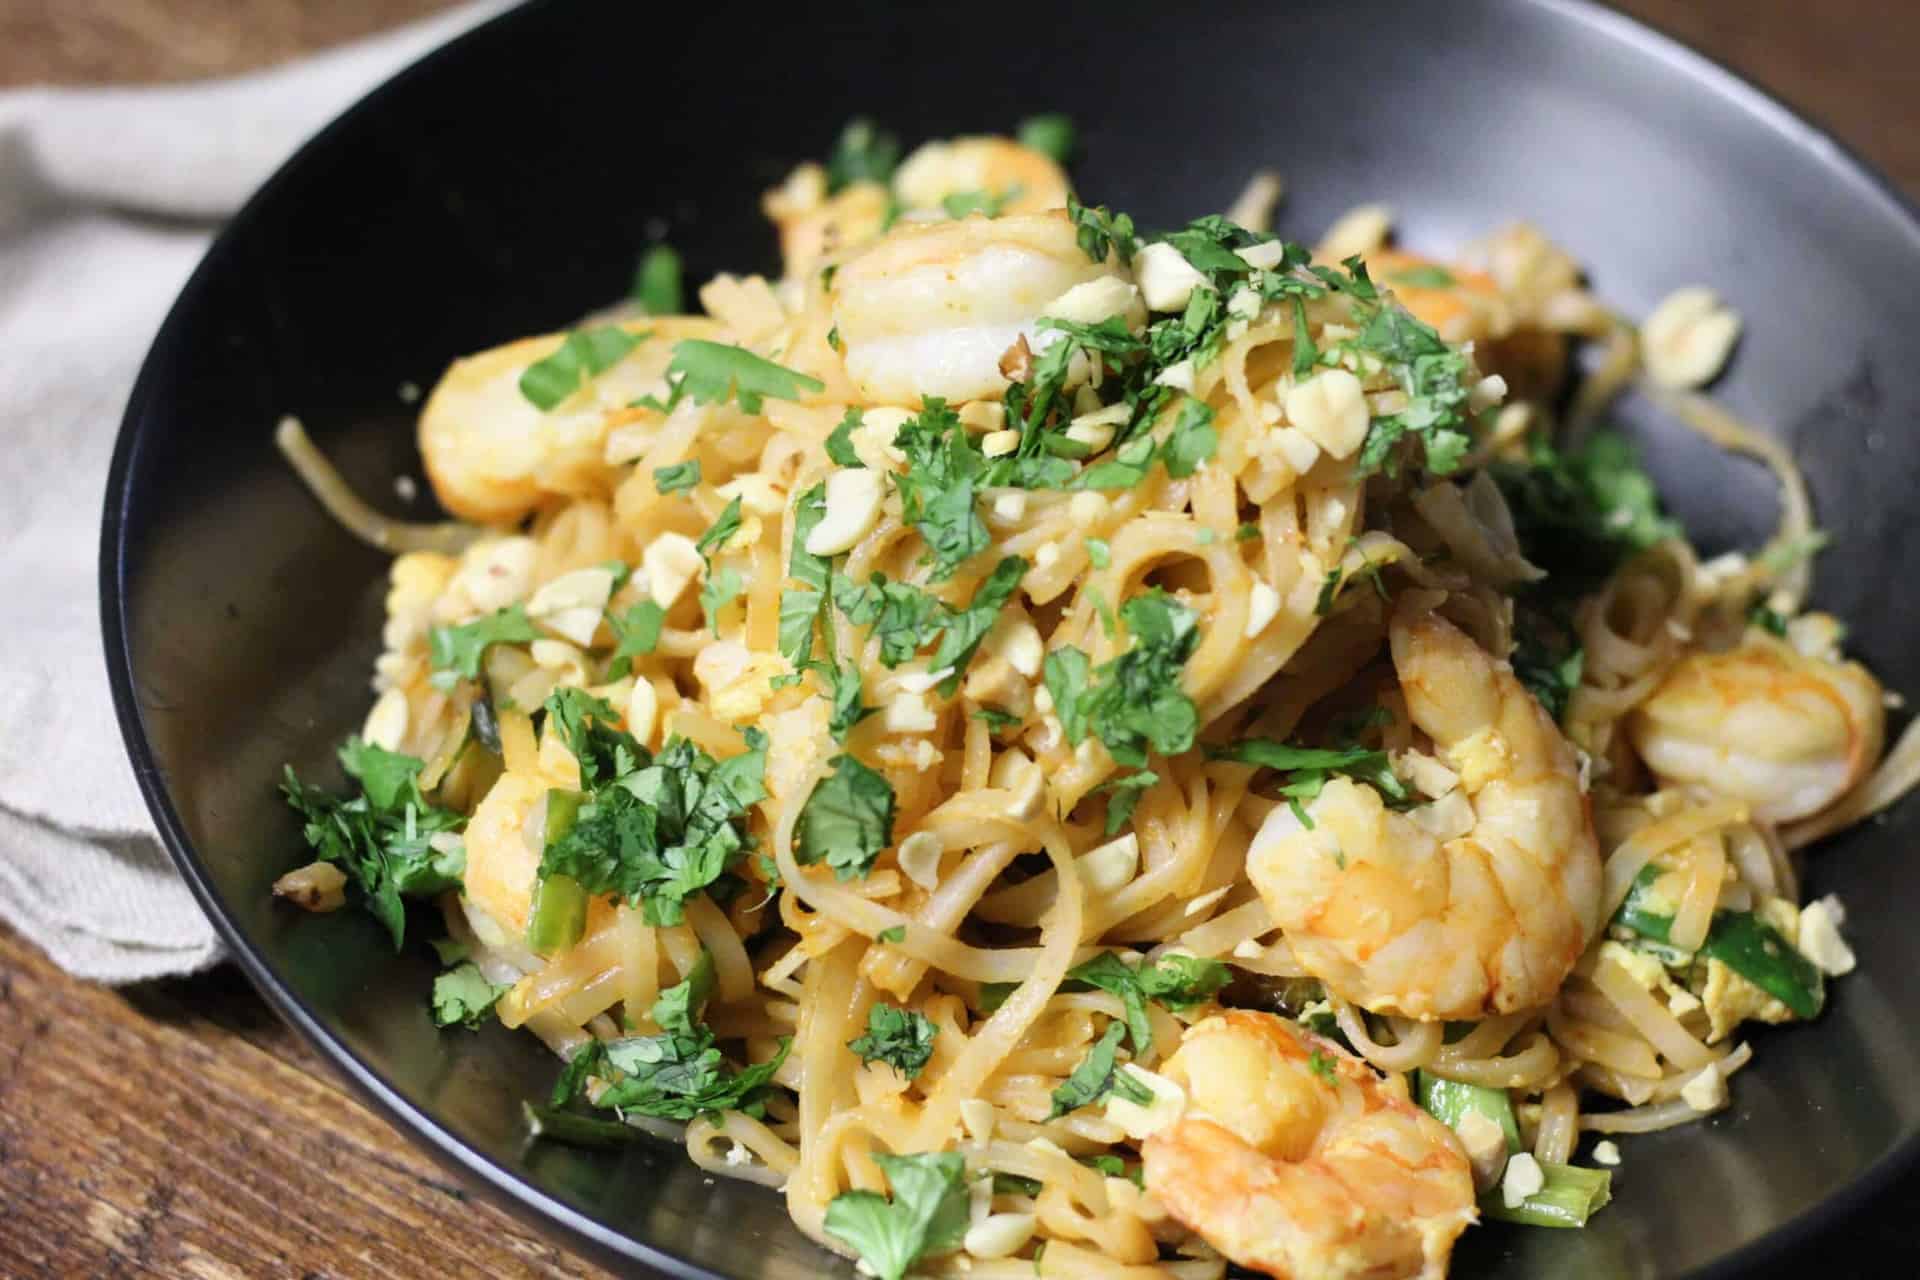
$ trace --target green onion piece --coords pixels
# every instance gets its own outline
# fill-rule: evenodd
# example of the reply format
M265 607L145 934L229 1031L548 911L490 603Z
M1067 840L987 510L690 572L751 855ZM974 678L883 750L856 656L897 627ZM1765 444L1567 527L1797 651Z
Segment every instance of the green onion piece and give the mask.
M1508 1208L1497 1186L1480 1199L1481 1212L1488 1218L1526 1225L1562 1228L1584 1228L1590 1216L1610 1201L1611 1171L1563 1164L1544 1163L1540 1166L1546 1180L1543 1188L1514 1208Z
M1799 1018L1815 1018L1824 1005L1824 982L1819 970L1772 926L1752 912L1718 911L1698 954L1718 961L1778 1000ZM1650 888L1667 870L1652 863L1638 875L1614 922L1658 943L1670 945L1671 916L1655 909Z
M572 876L554 873L537 881L526 937L528 947L537 954L551 954L573 945L584 932L588 899L585 888ZM585 798L582 792L552 788L548 791L543 844L549 850L572 831Z
M1459 1082L1442 1078L1423 1070L1417 1073L1417 1092L1420 1106L1451 1129L1458 1129L1460 1121L1469 1113L1479 1113L1498 1124L1505 1136L1508 1154L1517 1152L1522 1148L1516 1117L1507 1090Z
M540 955L550 955L572 946L584 933L588 900L587 892L574 877L554 873L537 882L526 938L529 949Z
M1824 1005L1824 984L1820 971L1767 922L1750 912L1722 912L1716 916L1701 954L1718 960L1784 1004L1799 1018L1813 1018Z
M522 1108L531 1138L551 1140L582 1147L608 1147L635 1142L645 1136L643 1131L622 1122L585 1116L558 1108L522 1101Z

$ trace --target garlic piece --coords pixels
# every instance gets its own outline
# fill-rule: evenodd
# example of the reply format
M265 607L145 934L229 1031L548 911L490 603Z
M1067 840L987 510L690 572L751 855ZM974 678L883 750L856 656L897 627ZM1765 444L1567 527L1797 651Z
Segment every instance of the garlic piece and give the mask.
M1711 382L1721 372L1740 334L1743 322L1737 312L1723 305L1716 293L1703 286L1689 286L1672 292L1654 310L1640 328L1641 353L1650 376L1657 384L1674 389L1696 388Z

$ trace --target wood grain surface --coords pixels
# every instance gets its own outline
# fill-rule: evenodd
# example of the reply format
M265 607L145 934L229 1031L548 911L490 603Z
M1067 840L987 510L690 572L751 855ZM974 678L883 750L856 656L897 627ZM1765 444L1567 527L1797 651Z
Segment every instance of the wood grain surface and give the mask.
M449 1275L576 1277L604 1275L468 1193L358 1103L230 969L113 992L68 979L21 939L0 926L0 1277L364 1277ZM1919 0L1619 0L1621 7L1715 55L1807 112L1920 198ZM0 84L173 81L258 67L440 9L447 0L0 0ZM1845 1229L1847 1254L1819 1239L1778 1263L1781 1276L1847 1257L1880 1256L1888 1273L1912 1273L1920 1247L1910 1208L1920 1203L1920 1176L1905 1178Z

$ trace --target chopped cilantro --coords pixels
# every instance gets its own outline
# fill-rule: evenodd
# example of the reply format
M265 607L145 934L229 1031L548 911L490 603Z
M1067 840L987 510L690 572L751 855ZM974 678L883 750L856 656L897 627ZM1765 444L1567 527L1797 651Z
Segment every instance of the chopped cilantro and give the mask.
M1118 954L1108 950L1068 972L1068 980L1082 983L1120 997L1125 1011L1125 1023L1134 1054L1145 1054L1154 1042L1145 1002L1151 999L1173 1009L1190 1008L1212 998L1231 978L1228 968L1219 961L1175 953L1167 955L1154 964L1136 968L1125 963Z
M862 1189L837 1194L828 1205L823 1224L826 1232L857 1251L869 1270L882 1280L902 1280L922 1258L947 1253L959 1247L969 1224L964 1158L957 1152L900 1155L877 1154L873 1157L887 1177L892 1198Z
M608 613L607 620L615 638L616 645L608 672L609 680L619 680L630 672L633 658L649 655L656 650L665 619L665 610L651 599L634 603L622 614Z
M1111 563L1110 547L1106 539L1090 538L1085 542L1090 564L1097 570L1103 570L1109 567Z
M833 194L856 182L888 183L901 157L900 144L895 136L878 129L872 120L863 117L850 120L840 134L826 164L829 194Z
M709 571L698 597L703 614L716 638L720 635L719 617L722 610L743 593L745 585L744 577L738 570L730 567Z
M949 217L957 220L977 212L990 219L998 217L1007 204L1018 198L1022 189L1017 185L997 193L981 190L963 192L946 195L941 201L942 207Z
M363 893L366 907L388 930L397 950L404 939L405 916L402 895L430 897L459 886L465 869L465 850L457 844L445 852L432 847L432 836L461 830L465 816L427 803L419 789L417 778L424 765L419 759L387 751L355 736L344 743L337 754L344 770L359 786L359 794L344 798L302 783L289 765L284 772L283 791L290 806L304 818L303 836L319 859L340 866Z
M611 707L577 689L560 689L546 703L549 718L580 762L585 794L570 829L545 845L539 876L568 875L591 894L614 894L642 907L647 923L665 927L681 922L685 900L715 884L751 846L742 824L749 807L765 798L766 735L751 727L743 731L748 750L721 763L684 739L672 739L657 757L651 757L634 737L612 726Z
M1427 289L1451 289L1458 283L1452 273L1435 264L1418 264L1390 274L1385 278L1392 283L1412 288Z
M997 734L1007 729L1015 727L1022 723L1021 718L998 706L987 704L979 707L972 713L972 717L987 723L990 733Z
M1197 615L1157 589L1129 600L1119 612L1134 640L1132 647L1093 673L1098 679L1088 679L1088 658L1070 645L1049 652L1042 674L1070 743L1077 745L1090 731L1100 738L1117 763L1138 768L1146 764L1148 750L1172 756L1191 748L1198 728L1198 712L1180 686L1180 671L1199 643Z
M908 456L909 470L894 478L902 498L904 516L926 542L932 582L945 581L963 562L987 548L991 540L974 498L987 462L963 429L957 415L937 396L924 399L921 413L901 426L894 442Z
M429 662L435 673L431 678L436 687L449 691L460 679L478 680L484 652L493 644L529 644L539 636L522 606L514 604L468 623L455 626L434 626L429 633Z
M523 397L544 412L552 410L592 378L613 367L650 334L629 334L618 326L611 325L577 330L569 333L553 353L529 366L520 377L518 385Z
M437 976L432 993L432 1015L436 1025L444 1027L459 1024L471 1029L479 1026L502 994L509 989L511 984L493 984L486 979L476 964L468 961Z
M1115 836L1131 819L1142 792L1156 783L1160 777L1152 771L1142 770L1133 773L1112 778L1095 788L1095 792L1108 794L1104 833L1108 837Z
M1071 117L1061 113L1048 113L1026 118L1019 125L1015 136L1021 145L1045 155L1058 164L1065 165L1073 154L1077 140L1077 130Z
M866 1033L847 1045L865 1063L882 1061L908 1080L916 1077L931 1058L938 1029L934 1023L919 1014L882 1001L870 1007Z
M825 444L825 450L830 460L842 468L863 468L864 464L859 457L851 442L851 433L862 425L863 413L858 407L849 406L840 422L829 435Z
M690 490L700 484L702 479L702 465L696 458L666 467L656 468L653 473L656 489L659 494L664 495Z
M1252 522L1247 522L1239 525L1235 532L1235 541L1240 542L1252 541L1261 538L1260 526Z
M1748 620L1750 624L1778 637L1785 638L1788 633L1788 618L1772 608L1763 600L1755 603L1749 611Z
M1582 585L1602 580L1628 557L1680 532L1679 526L1661 513L1657 489L1642 467L1632 442L1614 430L1593 432L1578 448L1562 450L1540 438L1531 442L1526 464L1496 463L1491 469L1512 513L1519 538L1530 560L1547 570L1555 593L1580 592Z
M800 863L810 865L825 861L842 881L867 875L881 851L892 843L895 795L886 778L847 753L828 761L834 771L816 784L800 813L795 836L795 854Z
M756 355L741 347L699 339L684 339L676 343L667 371L674 405L689 394L698 404L711 405L734 399L743 413L760 414L764 398L798 400L803 393L823 391L824 383Z
M886 944L895 944L904 941L906 930L905 925L896 925L880 931L875 936L876 941Z
M1151 1092L1120 1070L1117 1058L1119 1041L1128 1030L1124 1023L1116 1021L1110 1024L1100 1040L1091 1047L1087 1055L1066 1080L1053 1091L1049 1120L1056 1119L1078 1109L1102 1101L1112 1093L1142 1106L1152 1100Z
M684 305L681 258L669 245L656 244L645 251L638 262L630 294L631 300L650 316L677 315Z
M1104 263L1116 250L1124 261L1130 261L1139 249L1132 219L1126 214L1110 214L1106 208L1082 206L1070 193L1068 200L1068 213L1077 230L1078 245L1088 258L1095 263Z
M1222 748L1208 748L1208 757L1275 769L1289 776L1279 789L1303 825L1311 829L1313 825L1303 806L1315 800L1329 777L1336 774L1373 786L1389 804L1408 808L1415 798L1391 768L1386 752L1359 746L1336 748L1307 748L1264 738L1244 739Z
M652 1013L663 1029L660 1034L605 1041L590 1039L573 1057L556 1086L551 1102L555 1108L584 1097L587 1077L599 1077L606 1085L593 1105L617 1111L680 1121L737 1109L754 1116L763 1112L765 1090L790 1051L790 1040L783 1037L773 1059L737 1071L732 1069L720 1052L711 1029L693 1019L692 978L662 994Z
M1579 687L1584 667L1584 649L1573 640L1569 632L1547 626L1533 610L1516 611L1516 646L1510 658L1514 674L1556 722L1564 718L1572 693Z
M1317 1048L1310 1052L1308 1063L1310 1071L1330 1086L1337 1085L1338 1079L1337 1071L1333 1060Z

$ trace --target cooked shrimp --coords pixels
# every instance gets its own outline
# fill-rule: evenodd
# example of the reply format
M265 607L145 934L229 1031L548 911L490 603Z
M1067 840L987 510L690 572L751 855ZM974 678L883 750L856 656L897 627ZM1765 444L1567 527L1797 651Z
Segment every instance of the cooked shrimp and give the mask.
M925 143L908 156L893 177L893 191L909 211L936 211L950 198L977 196L993 201L1000 213L1014 215L1064 208L1070 191L1066 175L1050 157L1002 136L977 136Z
M1628 729L1634 746L1653 771L1669 781L1695 784L1747 802L1755 819L1776 823L1806 817L1826 808L1862 779L1878 760L1884 736L1884 709L1880 684L1858 663L1806 656L1776 637L1751 629L1738 647L1725 652L1696 654L1681 661L1652 695L1632 713Z
M959 402L998 397L1009 383L999 368L1002 357L1023 335L1037 350L1048 338L1037 330L1037 320L1074 287L1109 276L1121 282L1119 311L1140 307L1125 268L1116 262L1094 263L1078 248L1075 228L1063 211L990 218L971 216L955 222L900 226L841 268L834 277L832 307L848 371L866 402L917 407L924 395Z
M1231 1010L1194 1024L1161 1072L1187 1092L1185 1111L1142 1144L1146 1186L1174 1217L1236 1263L1281 1279L1443 1277L1453 1242L1476 1217L1472 1169L1449 1128L1410 1103L1399 1077L1382 1077L1335 1045L1271 1014Z
M1301 964L1343 998L1371 1010L1423 1019L1470 1019L1540 1006L1551 1000L1599 925L1601 874L1596 839L1574 752L1546 713L1504 664L1495 662L1447 620L1401 607L1390 627L1391 648L1412 723L1431 738L1439 758L1460 779L1457 791L1420 811L1392 813L1374 788L1336 777L1307 809L1310 827L1282 806L1265 821L1249 853L1249 875Z
M520 340L455 361L430 395L419 420L418 441L426 472L443 507L462 517L487 524L517 521L550 495L589 495L609 479L603 448L612 419L637 397L659 389L677 339L718 336L720 326L700 318L657 318L623 325L630 332L649 335L623 360L547 413L523 396L518 381L530 365L554 352L563 339L557 334Z
M464 835L467 862L463 885L464 898L517 941L527 929L544 837L544 810L550 780L529 774L509 772L501 775L473 813ZM590 905L588 919L590 932L614 908L609 900L597 897Z

